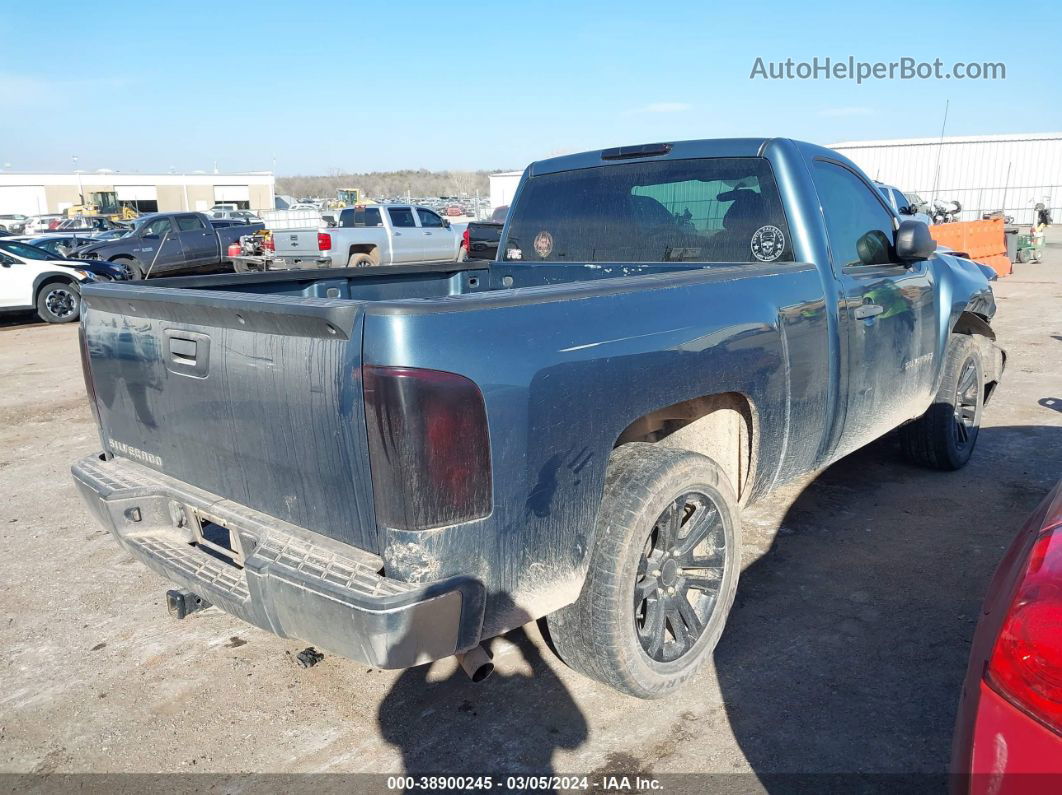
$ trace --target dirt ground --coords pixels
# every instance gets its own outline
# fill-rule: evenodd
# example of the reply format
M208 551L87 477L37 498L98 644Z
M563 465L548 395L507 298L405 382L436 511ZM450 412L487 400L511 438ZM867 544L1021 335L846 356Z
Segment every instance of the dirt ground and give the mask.
M498 673L484 684L472 685L450 660L404 672L385 672L330 655L313 669L298 668L293 657L304 645L271 636L213 609L179 622L166 616L164 581L124 553L84 510L69 477L69 464L99 446L80 378L75 327L48 327L24 316L0 325L0 544L6 551L0 564L0 772L248 772L699 773L735 774L741 788L768 788L775 773L943 773L948 758L955 707L978 607L990 574L1014 531L1062 472L1062 246L1055 246L1044 265L1018 265L1017 274L997 283L999 338L1010 354L1005 380L987 410L973 463L958 473L937 473L905 464L891 439L881 441L745 513L745 565L736 605L712 666L667 702L634 701L575 674L552 655L533 625L495 643Z

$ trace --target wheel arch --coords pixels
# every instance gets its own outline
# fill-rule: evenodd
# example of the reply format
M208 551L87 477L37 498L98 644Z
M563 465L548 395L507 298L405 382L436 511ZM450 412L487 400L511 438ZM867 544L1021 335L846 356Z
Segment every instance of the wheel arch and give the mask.
M631 442L644 442L691 451L708 457L721 467L734 488L740 505L745 502L752 489L756 472L758 439L758 416L753 402L744 393L732 391L704 395L656 409L631 421L616 439L613 448Z
M996 334L984 316L976 312L969 309L964 309L960 314L952 328L952 333L974 334L984 336L993 341L996 341Z
M33 302L36 303L40 293L46 285L54 283L64 283L69 284L77 288L80 294L80 281L72 274L65 273L60 271L50 271L38 275L34 280L32 293L33 297Z
M362 253L371 255L372 254L379 251L379 245L374 243L367 243L363 244L350 244L347 256L355 254Z
M1000 380L1006 363L1006 353L996 343L996 335L985 316L968 308L961 312L952 328L952 333L968 335L980 351L984 373L984 402L987 404Z

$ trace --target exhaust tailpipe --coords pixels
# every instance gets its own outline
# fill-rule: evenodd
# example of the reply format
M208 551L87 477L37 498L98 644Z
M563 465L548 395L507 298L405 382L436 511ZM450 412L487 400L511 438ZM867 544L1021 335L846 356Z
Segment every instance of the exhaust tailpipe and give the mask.
M482 645L478 645L469 651L455 655L462 668L474 683L478 683L487 679L494 671L494 665L489 653Z

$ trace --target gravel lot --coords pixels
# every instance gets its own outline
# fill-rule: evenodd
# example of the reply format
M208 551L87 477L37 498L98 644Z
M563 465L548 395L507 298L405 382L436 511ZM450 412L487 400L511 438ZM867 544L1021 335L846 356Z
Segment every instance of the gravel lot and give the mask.
M404 672L383 672L331 655L313 669L300 669L292 658L303 646L268 635L212 608L179 623L166 616L163 580L129 558L85 513L68 474L69 464L99 445L82 390L75 327L49 327L22 316L0 325L0 540L7 551L0 564L0 772L348 772L653 773L944 772L955 706L982 591L1010 536L1062 472L1062 246L1054 246L1046 264L1018 266L1017 275L996 283L1000 310L994 326L1010 357L1004 382L989 406L973 462L957 474L923 471L904 463L889 438L846 458L818 476L745 512L745 567L734 612L711 667L670 701L642 702L625 698L566 669L545 646L534 625L495 643L498 671L486 684L472 685L450 660ZM770 782L747 774L734 780L754 788Z

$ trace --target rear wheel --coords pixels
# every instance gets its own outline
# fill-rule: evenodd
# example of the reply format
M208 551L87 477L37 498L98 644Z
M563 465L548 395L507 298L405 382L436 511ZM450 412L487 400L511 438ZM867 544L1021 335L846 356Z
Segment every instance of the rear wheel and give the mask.
M956 470L962 468L970 459L978 436L984 397L984 385L983 364L977 347L969 336L964 334L952 334L948 345L941 384L932 405L922 416L900 428L899 435L902 450L909 459L921 465L943 470Z
M680 686L700 668L717 644L735 596L740 566L739 521L735 492L717 463L699 454L634 442L617 448L611 456L587 580L577 602L547 617L550 632L559 654L568 665L625 693L642 698L660 698Z
M76 321L79 317L81 300L78 287L73 282L52 282L43 286L38 294L36 305L39 318L48 323L63 323Z
M375 253L355 253L351 254L348 260L347 267L365 267L374 266L379 264L379 254Z

